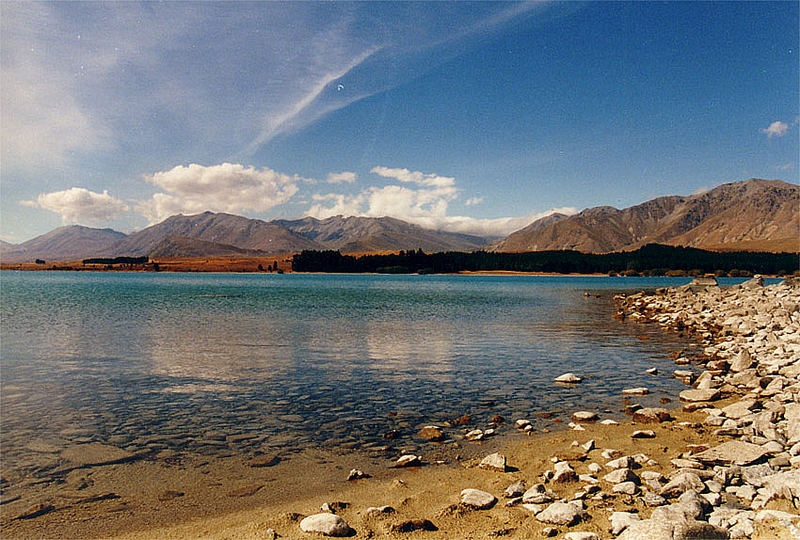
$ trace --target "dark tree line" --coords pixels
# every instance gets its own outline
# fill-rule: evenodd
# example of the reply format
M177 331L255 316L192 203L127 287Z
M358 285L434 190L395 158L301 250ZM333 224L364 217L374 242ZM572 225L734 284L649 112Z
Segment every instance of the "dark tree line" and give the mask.
M146 256L140 257L126 257L104 258L93 258L85 259L81 262L84 264L101 264L105 265L122 264L146 264L150 259Z
M665 275L670 272L733 274L748 275L753 273L766 274L791 274L800 268L800 255L796 253L774 253L739 251L735 252L715 252L692 248L649 244L633 251L598 254L591 254L568 250L509 253L478 251L469 253L455 252L425 253L421 250L402 251L397 254L352 256L342 254L337 251L304 251L293 257L292 270L299 272L360 273L452 273L462 271L489 271L493 270L558 273L611 273L631 275Z

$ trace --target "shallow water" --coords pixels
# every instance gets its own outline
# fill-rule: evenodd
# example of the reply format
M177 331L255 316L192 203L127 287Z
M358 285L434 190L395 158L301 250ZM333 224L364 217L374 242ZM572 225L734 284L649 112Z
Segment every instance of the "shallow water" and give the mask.
M653 393L643 401L657 401L662 391L674 394L683 387L678 380L644 374L646 368L674 369L666 354L689 344L650 325L623 324L612 319L614 292L683 284L688 279L580 277L163 274L2 272L0 360L3 475L43 474L57 465L59 449L92 440L139 452L156 452L167 449L221 455L273 447L288 450L311 444L374 446L385 444L382 434L392 428L411 435L420 423L438 422L468 413L481 420L496 412L511 418L547 411L620 409L622 388L647 385ZM587 377L582 385L558 386L551 379L569 370Z

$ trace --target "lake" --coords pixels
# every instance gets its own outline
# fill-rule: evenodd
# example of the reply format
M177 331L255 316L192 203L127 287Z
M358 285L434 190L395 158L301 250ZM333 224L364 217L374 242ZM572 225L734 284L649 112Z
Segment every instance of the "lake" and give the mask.
M467 413L480 420L498 413L510 419L546 412L565 414L577 409L620 411L623 387L648 386L652 393L639 401L653 404L666 393L674 395L684 387L679 380L645 374L647 368L674 369L668 353L689 346L689 341L651 326L612 320L614 293L687 283L687 278L537 277L531 276L424 276L2 272L1 338L0 342L3 476L44 475L58 463L58 450L78 443L99 442L138 452L178 451L222 455L272 448L289 451L313 444L353 448L414 447L409 437L387 443L382 436L390 428L410 437L423 424L442 422ZM556 385L552 379L567 371L586 377L582 385Z

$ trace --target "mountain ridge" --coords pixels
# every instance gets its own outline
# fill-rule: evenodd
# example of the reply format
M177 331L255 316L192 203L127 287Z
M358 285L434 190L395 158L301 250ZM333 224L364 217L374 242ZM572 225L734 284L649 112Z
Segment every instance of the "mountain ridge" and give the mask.
M74 260L93 257L134 256L187 257L255 257L298 252L304 250L338 250L347 253L408 250L439 251L527 251L568 249L596 253L635 249L650 242L727 251L741 249L756 251L800 251L800 186L777 180L750 179L721 185L706 192L687 196L672 195L657 198L620 210L610 206L590 207L574 215L554 213L539 219L493 244L481 237L429 229L391 217L378 218L333 216L322 220L310 217L293 220L266 221L223 213L206 212L187 216L179 214L129 235L110 229L95 229L78 225L61 227L20 244L0 243L0 260L7 263L30 262L36 260Z
M770 251L770 245L793 246L792 252L800 250L800 187L778 180L749 179L745 181L724 184L703 193L687 196L666 196L653 199L621 210L606 206L590 208L571 216L538 226L536 222L512 234L491 246L492 251L529 251L571 249L593 253L604 253L637 248L650 243L703 248L733 249L741 243L751 248L759 243L763 251Z

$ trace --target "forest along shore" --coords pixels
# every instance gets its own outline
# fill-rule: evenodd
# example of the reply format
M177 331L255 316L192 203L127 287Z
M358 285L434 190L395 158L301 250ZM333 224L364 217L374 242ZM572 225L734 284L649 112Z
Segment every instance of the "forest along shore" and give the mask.
M575 540L617 536L624 539L729 538L795 538L800 524L800 407L798 403L800 364L800 280L792 279L767 287L758 277L742 285L728 288L689 286L617 297L618 317L635 324L659 324L670 330L694 332L705 351L698 356L675 355L676 372L652 376L678 376L692 387L680 393L682 409L643 408L632 402L648 388L627 388L629 421L617 422L596 411L575 411L568 430L551 433L535 432L525 418L508 419L514 428L531 436L497 445L484 442L476 429L465 434L462 456L439 463L435 454L403 457L385 465L358 460L356 454L277 464L267 487L255 491L250 505L221 513L216 472L201 470L190 481L201 488L192 518L170 514L169 503L155 502L151 514L123 518L119 508L102 509L104 502L73 506L66 512L36 508L3 524L8 537L109 536L110 530L124 538L277 538L314 538L317 531L332 536L404 538L413 530L418 538L558 536ZM127 479L158 477L159 489L178 480L174 470L146 462L119 465L118 474ZM442 430L431 425L423 436L435 439ZM93 490L102 489L102 478L96 475ZM191 476L196 469L191 466L179 473ZM287 482L297 488L281 495ZM567 378L580 385L580 373ZM151 488L137 502L147 502ZM112 483L122 490L119 476Z

